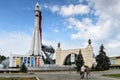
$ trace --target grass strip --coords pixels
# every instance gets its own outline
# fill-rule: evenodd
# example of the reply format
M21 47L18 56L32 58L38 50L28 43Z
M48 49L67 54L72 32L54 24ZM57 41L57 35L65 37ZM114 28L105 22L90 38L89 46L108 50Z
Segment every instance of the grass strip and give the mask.
M101 76L111 77L116 78L120 78L120 74L104 74Z
M0 77L0 80L36 80L36 78L34 77Z

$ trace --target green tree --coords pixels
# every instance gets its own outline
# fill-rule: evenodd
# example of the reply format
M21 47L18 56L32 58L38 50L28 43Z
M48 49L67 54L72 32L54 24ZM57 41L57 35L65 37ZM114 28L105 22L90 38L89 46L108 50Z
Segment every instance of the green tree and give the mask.
M0 64L4 59L5 61L6 57L1 55L0 56Z
M106 57L106 52L103 50L105 49L103 45L103 44L100 46L99 55L96 56L96 63L97 61L96 69L99 70L108 70L110 66L110 61L108 57L107 55Z
M81 53L81 49L80 48L79 53L76 60L76 67L77 71L80 71L81 67L85 64L84 63L83 57Z
M23 63L20 68L20 72L27 72L28 69L27 68L25 65L25 63Z

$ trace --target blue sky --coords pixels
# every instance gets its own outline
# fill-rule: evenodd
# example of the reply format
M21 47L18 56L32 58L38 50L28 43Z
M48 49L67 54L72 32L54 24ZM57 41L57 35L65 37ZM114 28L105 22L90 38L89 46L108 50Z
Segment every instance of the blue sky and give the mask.
M96 55L98 54L100 45L102 44L105 46L105 50L108 56L119 56L120 54L120 33L119 28L120 22L120 18L119 13L120 15L120 8L119 10L120 4L120 0L69 0L1 0L0 3L0 54L4 55L9 56L10 53L15 54L24 54L28 53L30 48L34 23L34 7L37 2L40 4L40 9L42 13L42 24L43 40L43 44L50 45L52 45L56 50L57 44L59 41L61 44L61 48L63 49L84 48L89 44L87 43L89 38L93 41L92 42L93 48Z

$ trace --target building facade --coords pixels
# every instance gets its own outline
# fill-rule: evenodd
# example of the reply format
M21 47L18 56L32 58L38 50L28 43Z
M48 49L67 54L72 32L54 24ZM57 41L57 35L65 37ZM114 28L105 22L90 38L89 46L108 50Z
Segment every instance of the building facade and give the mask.
M69 60L71 63L75 63L76 57L75 56L79 54L79 50L81 50L81 53L83 57L84 63L84 65L91 67L92 67L93 64L95 64L95 60L93 54L93 48L91 44L92 43L88 43L87 47L86 48L78 49L74 49L62 50L60 46L59 45L56 51L56 64L59 65L65 65L65 61L67 61L67 57L69 56L70 57Z
M119 68L120 70L120 56L115 56L113 57L109 57L111 64L111 68Z

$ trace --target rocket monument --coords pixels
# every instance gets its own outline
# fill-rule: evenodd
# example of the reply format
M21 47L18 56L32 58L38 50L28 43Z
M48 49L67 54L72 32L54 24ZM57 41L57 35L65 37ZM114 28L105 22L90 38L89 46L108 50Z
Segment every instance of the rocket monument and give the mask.
M41 51L42 53L41 46L42 40L42 36L41 23L42 19L41 12L39 9L39 4L37 3L35 7L35 12L34 10L35 16L34 29L33 31L32 42L30 50L30 55L37 56L41 56Z
M41 27L42 17L41 12L39 8L39 4L37 3L35 6L35 11L34 9L35 16L34 27L32 39L32 42L30 50L29 55L33 56L34 60L33 58L33 61L30 61L38 65L43 64L42 55L42 51L41 47L42 43L42 25Z
M10 61L9 67L20 67L22 64L23 62L26 66L31 67L38 67L44 64L46 64L45 61L44 55L45 57L46 55L46 57L49 62L49 63L54 64L54 63L50 56L52 56L54 52L54 49L51 47L47 47L49 46L42 45L42 17L40 9L38 2L35 6L35 11L34 9L35 16L34 27L32 36L32 40L31 44L30 49L27 55L21 55L11 54L10 57L9 63Z

